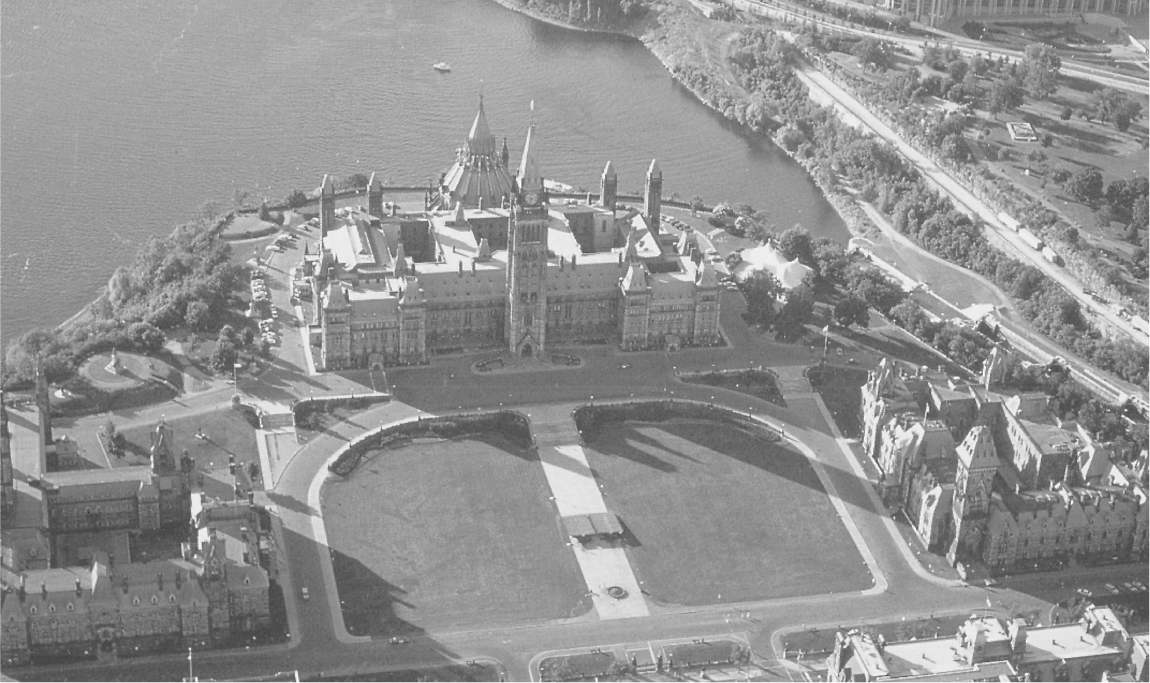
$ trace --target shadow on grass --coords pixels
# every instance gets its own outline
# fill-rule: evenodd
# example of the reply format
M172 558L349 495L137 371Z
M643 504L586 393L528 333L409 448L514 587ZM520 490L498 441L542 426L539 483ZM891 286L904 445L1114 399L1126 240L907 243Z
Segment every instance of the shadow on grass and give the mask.
M359 561L333 548L330 552L344 622L349 634L361 636L412 638L425 635L425 631L398 616L394 608L397 604L410 609L416 608L404 599L406 592L398 586L387 581Z

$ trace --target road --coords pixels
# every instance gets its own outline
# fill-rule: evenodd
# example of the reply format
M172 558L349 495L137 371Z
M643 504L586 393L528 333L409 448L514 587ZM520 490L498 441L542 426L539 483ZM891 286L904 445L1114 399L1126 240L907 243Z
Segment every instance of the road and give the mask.
M973 195L968 189L943 169L903 139L853 96L816 68L806 65L798 69L797 73L806 84L834 102L837 109L848 113L872 132L888 142L940 190L951 198L957 208L980 220L986 228L984 232L992 243L1005 248L1007 252L1034 266L1061 285L1079 302L1083 309L1102 319L1140 344L1147 345L1146 335L1136 330L1130 322L1119 317L1109 305L1101 304L1088 295L1081 284L1063 269L1046 261L1039 252L1032 249L1000 220L996 211Z
M816 25L821 29L861 37L876 37L900 46L912 54L921 55L927 42L922 39L893 32L853 26L829 20L824 16L807 9L784 3L759 0L736 0L735 6L757 14L787 21ZM1064 75L1087 80L1118 89L1139 94L1147 94L1150 90L1145 77L1139 77L1083 64L1064 58L1060 71ZM966 56L979 55L1019 60L1024 57L1024 52L986 44L980 41L946 33L946 39L930 41L952 47ZM924 30L935 31L935 29L919 26Z
M539 652L639 640L656 640L728 633L751 642L760 656L773 661L772 635L797 625L837 624L985 608L986 592L931 575L915 558L876 495L848 440L841 438L821 402L810 391L791 388L786 409L739 393L679 382L681 372L768 364L790 373L811 361L808 348L773 343L737 323L742 309L738 293L724 293L723 325L732 344L721 349L623 354L608 346L573 349L585 362L578 370L482 375L469 372L473 357L447 356L426 367L393 369L398 400L372 407L314 437L294 454L274 489L262 494L273 508L283 553L281 576L289 617L291 643L252 650L200 652L194 656L195 675L204 678L237 678L296 668L311 675L344 675L487 658L500 660L513 680L527 680L529 661ZM412 624L413 642L406 644L352 637L344 631L321 514L319 491L327 474L325 464L350 438L377 426L423 412L440 413L466 408L517 407L529 413L533 404L588 400L591 394L598 400L636 396L677 397L724 404L781 428L816 455L840 508L860 534L873 560L877 589L821 596L813 585L811 595L705 607L662 606L651 617L605 621L584 617L489 628L427 632ZM173 655L126 660L110 665L91 663L26 670L27 676L61 679L175 679L187 674L186 656ZM1018 588L999 588L992 599L999 612L1044 608L1050 597L1061 595L1063 577L1052 575L1025 576ZM750 611L750 620L730 620L731 610ZM1102 575L1126 576L1129 567L1101 571ZM182 406L168 404L168 415L179 415ZM310 600L300 599L300 587L309 587Z
M954 303L955 293L966 298L972 290L982 293L985 298L981 303L992 303L995 307L995 315L1002 333L1015 348L1040 363L1047 363L1056 357L1061 357L1070 365L1077 380L1093 392L1112 402L1118 402L1123 396L1137 396L1141 392L1140 388L1115 376L1092 367L1089 361L1059 346L1031 328L1014 309L1012 300L995 285L976 273L954 265L924 250L904 235L897 232L884 215L868 202L857 203L871 221L896 248L894 256L901 261L893 264L901 273L904 266L903 259L915 262L916 270L921 270L923 261L930 267L948 270L964 284L959 285L950 280L940 286L937 277L929 288L929 293L952 308L955 316L963 315L962 309ZM961 287L964 291L954 292Z

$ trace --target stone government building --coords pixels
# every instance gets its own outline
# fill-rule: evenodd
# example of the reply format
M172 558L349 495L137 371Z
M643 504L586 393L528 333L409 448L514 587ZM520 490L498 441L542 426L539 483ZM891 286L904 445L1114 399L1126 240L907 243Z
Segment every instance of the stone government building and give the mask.
M1076 423L1052 413L1045 393L1004 394L998 386L1011 359L996 348L987 362L980 384L899 372L884 359L862 387L863 450L879 465L884 498L890 507L902 510L926 546L964 569L995 574L1020 572L1070 563L1096 564L1117 561L1145 561L1150 553L1147 453L1121 452L1121 442L1101 442Z
M172 428L162 418L153 430L149 465L90 469L59 469L75 443L52 435L47 382L38 374L34 408L10 405L0 393L0 580L4 588L0 608L0 664L7 666L69 658L109 658L188 648L200 649L225 644L261 631L270 625L269 582L260 547L268 526L250 501L223 502L239 490L233 475L222 491L192 492L189 461L177 457ZM179 555L158 560L134 557L132 538L164 529L178 536L195 528L197 535L181 544Z
M694 232L670 234L661 231L662 173L656 160L648 167L642 212L617 204L617 175L610 161L603 170L598 202L551 201L539 165L536 126L529 126L517 172L513 177L506 140L500 146L491 133L481 99L469 135L437 187L428 188L423 212L385 211L381 184L374 174L368 184L366 209L336 209L333 180L325 175L320 196L321 245L317 253L306 253L300 268L318 294L311 341L321 347L320 365L326 369L426 363L433 354L499 347L519 357L544 357L550 344L615 343L628 350L720 344L718 274L706 263Z

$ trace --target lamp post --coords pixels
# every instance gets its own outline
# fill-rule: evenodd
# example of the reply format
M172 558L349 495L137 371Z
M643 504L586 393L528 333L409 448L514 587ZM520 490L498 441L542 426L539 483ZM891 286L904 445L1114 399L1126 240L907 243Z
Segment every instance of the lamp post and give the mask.
M240 392L238 382L238 369L243 365L238 362L233 362L233 374L234 396L238 397Z
M188 660L188 674L187 681L195 681L193 669L193 651L190 646L188 649L187 662Z

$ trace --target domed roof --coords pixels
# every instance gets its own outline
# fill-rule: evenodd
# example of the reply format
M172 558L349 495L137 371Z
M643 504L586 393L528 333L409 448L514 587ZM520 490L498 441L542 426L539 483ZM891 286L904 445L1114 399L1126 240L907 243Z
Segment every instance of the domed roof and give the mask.
M469 208L477 208L481 200L486 208L500 206L503 198L511 194L513 182L506 161L497 146L495 137L491 134L485 113L482 98L480 98L479 107L468 134L465 147L457 149L456 160L446 173L443 181L448 209L458 202Z

